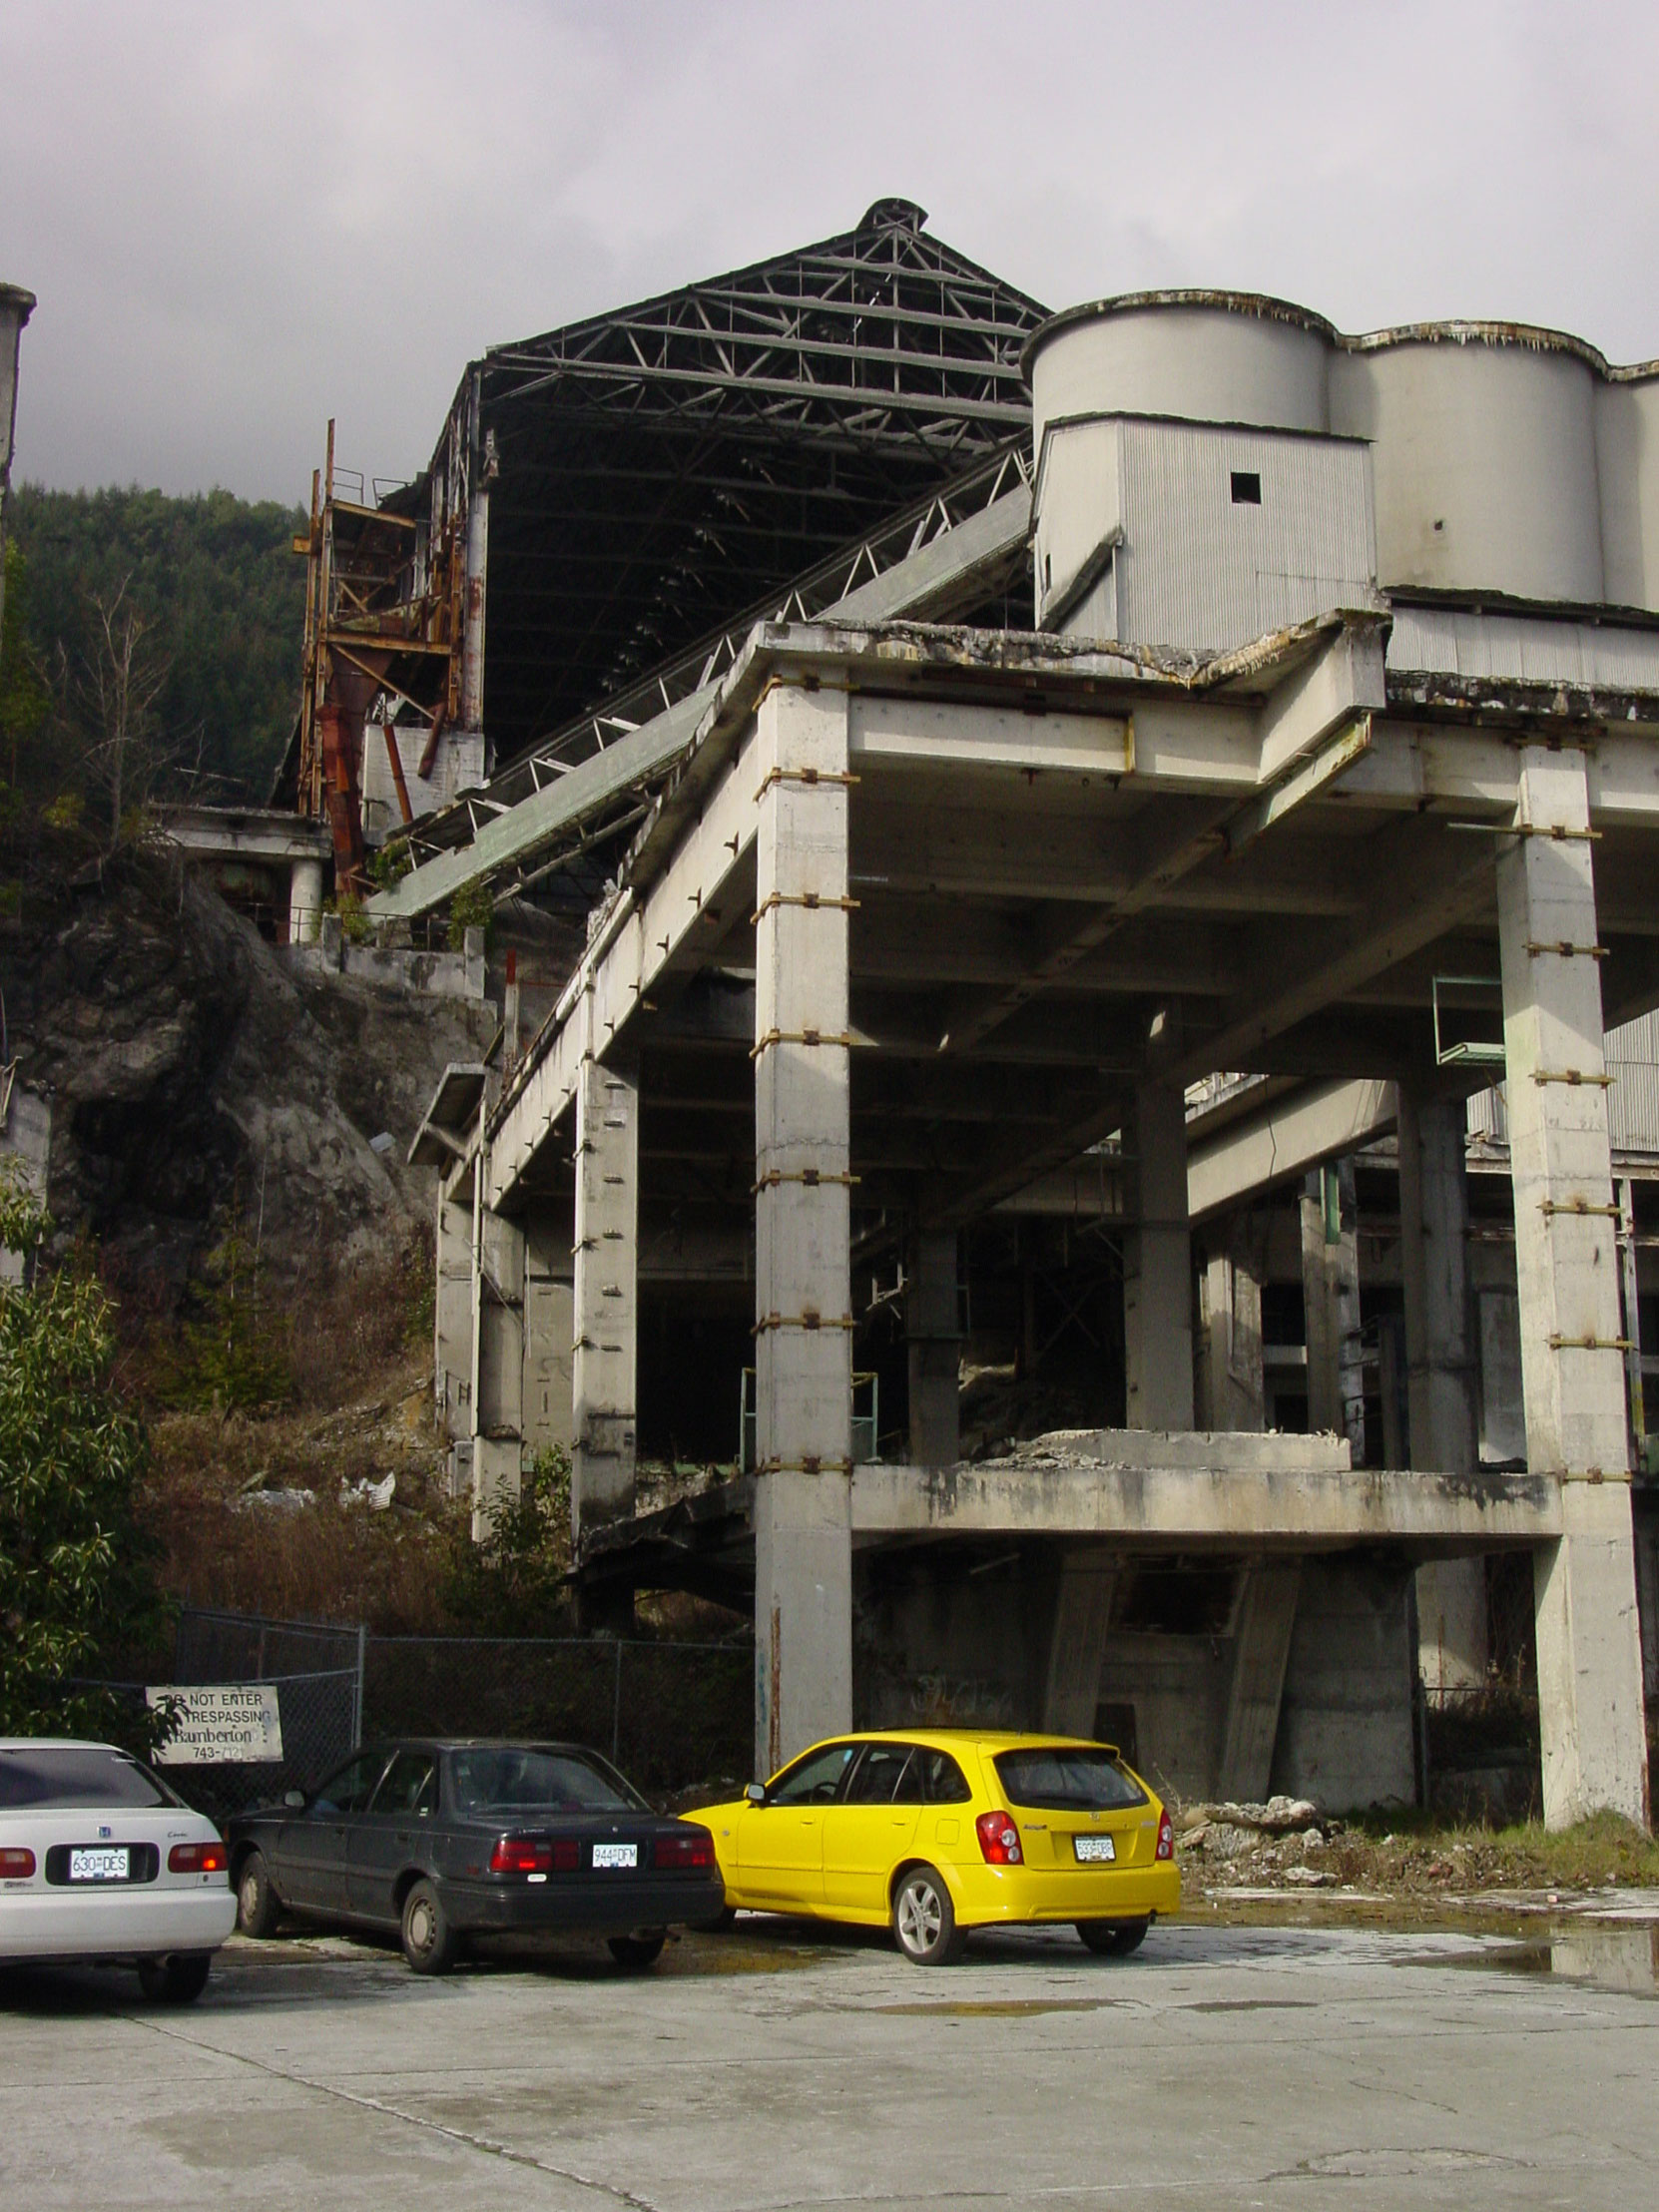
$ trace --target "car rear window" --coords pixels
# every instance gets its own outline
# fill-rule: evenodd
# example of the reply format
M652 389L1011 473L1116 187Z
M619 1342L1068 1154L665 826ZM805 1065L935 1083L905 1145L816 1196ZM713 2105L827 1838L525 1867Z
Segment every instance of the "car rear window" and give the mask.
M575 1752L538 1750L519 1746L461 1750L452 1755L451 1767L456 1805L464 1813L548 1811L638 1812L649 1809L619 1774L605 1763Z
M1099 1811L1124 1809L1147 1802L1144 1791L1113 1757L1103 1750L1054 1747L1002 1752L992 1760L1010 1804L1025 1809Z
M154 1808L180 1805L182 1801L161 1781L124 1754L96 1747L43 1745L20 1750L0 1750L0 1810L68 1808Z

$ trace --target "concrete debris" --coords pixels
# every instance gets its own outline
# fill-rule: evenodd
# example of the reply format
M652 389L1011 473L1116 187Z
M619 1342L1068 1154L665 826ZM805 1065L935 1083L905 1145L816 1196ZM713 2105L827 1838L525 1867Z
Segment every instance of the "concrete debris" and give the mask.
M249 1488L237 1499L236 1510L259 1506L277 1513L292 1514L313 1507L317 1499L314 1489L282 1486L274 1488Z
M1263 1803L1196 1805L1187 1807L1180 1816L1179 1825L1191 1837L1192 1832L1214 1823L1254 1832L1253 1842L1264 1836L1281 1837L1296 1831L1309 1831L1307 1841L1324 1840L1318 1809L1311 1801L1278 1795Z

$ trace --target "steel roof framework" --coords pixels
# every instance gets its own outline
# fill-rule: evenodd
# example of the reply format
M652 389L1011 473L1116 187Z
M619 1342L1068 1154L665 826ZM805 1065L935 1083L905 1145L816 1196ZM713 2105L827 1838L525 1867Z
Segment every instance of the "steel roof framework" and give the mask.
M493 433L499 462L490 502L484 721L496 760L505 762L945 481L1028 427L1029 402L1020 367L1021 347L1046 310L922 230L923 212L906 201L884 200L852 232L605 316L489 350L465 376L431 469L404 497L416 514L430 502L432 543L451 531L467 473L450 464L461 437L475 450Z

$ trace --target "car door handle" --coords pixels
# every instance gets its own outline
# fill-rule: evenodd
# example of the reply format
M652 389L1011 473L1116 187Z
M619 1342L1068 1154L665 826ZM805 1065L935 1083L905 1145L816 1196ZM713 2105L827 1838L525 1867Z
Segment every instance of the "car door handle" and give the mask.
M412 1832L401 1831L395 1833L395 1841L401 1845L409 1845L412 1841Z

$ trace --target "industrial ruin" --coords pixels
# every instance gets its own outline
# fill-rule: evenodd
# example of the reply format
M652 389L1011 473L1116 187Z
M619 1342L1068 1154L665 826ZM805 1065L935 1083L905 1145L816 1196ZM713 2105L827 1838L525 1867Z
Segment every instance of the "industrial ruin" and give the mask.
M478 1522L547 1444L569 1446L581 1605L595 1630L625 1628L638 1589L687 1588L753 1613L760 1771L833 1730L931 1716L1100 1732L1188 1795L1256 1800L1279 1788L1337 1807L1414 1796L1416 1701L1485 1681L1502 1631L1536 1651L1546 1819L1649 1814L1644 1698L1659 1695L1659 1593L1642 1344L1659 1354L1659 364L1616 369L1579 338L1505 323L1434 323L1351 336L1286 301L1226 292L1139 293L1051 313L932 237L918 208L883 200L844 237L488 354L469 366L422 475L380 487L327 460L311 494L303 704L270 814L197 830L286 870L289 939L314 940L325 890L359 895L389 957L473 899L495 917L496 1050L445 1074L409 1152L438 1173L435 1392Z

